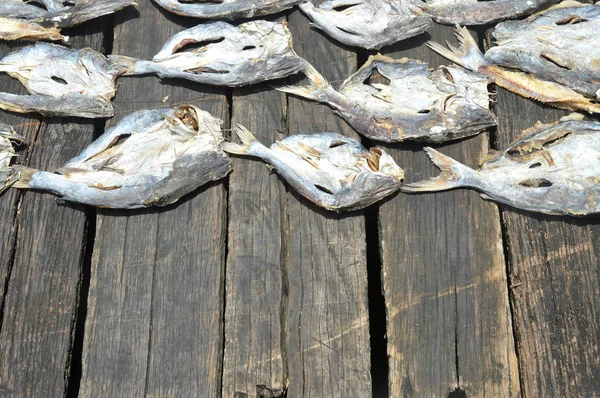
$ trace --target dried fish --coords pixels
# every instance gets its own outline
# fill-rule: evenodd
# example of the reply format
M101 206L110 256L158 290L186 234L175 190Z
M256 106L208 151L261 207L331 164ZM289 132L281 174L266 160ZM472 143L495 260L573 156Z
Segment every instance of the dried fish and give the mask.
M40 0L36 3L23 0L4 0L0 5L0 40L36 40L67 41L68 37L60 35L60 29L74 26L95 18L113 13L125 7L137 4L135 0L72 0L68 1L48 0Z
M359 133L371 139L387 142L395 142L410 140L441 142L477 134L486 128L496 124L496 117L489 109L489 96L487 88L487 79L482 75L454 66L443 66L431 71L425 63L405 58L398 60L380 55L370 57L364 66L346 80L337 92L312 66L307 63L305 72L310 80L310 85L305 87L299 86L278 87L278 90L328 104ZM389 80L389 84L367 82L375 71Z
M461 44L460 49L450 45L447 49L436 43L428 43L432 49L449 59L471 70L480 72L498 85L525 97L534 99L556 107L571 110L582 110L592 113L600 113L600 106L597 102L600 88L600 41L596 33L600 27L600 6L586 5L571 1L567 1L535 15L524 21L508 21L498 25L494 32L499 45L490 49L484 57L471 35L465 28L457 28L456 34Z
M549 214L583 216L600 212L600 122L570 120L547 125L540 123L526 131L503 152L491 155L479 170L472 169L430 148L425 149L430 158L442 171L441 175L430 180L404 185L403 192L426 192L439 191L462 187L471 187L483 192L482 197L522 209Z
M31 95L18 95L0 92L0 109L23 113L35 112L48 116L76 116L90 118L103 118L113 116L114 112L111 99L116 93L115 79L125 72L124 68L111 62L103 55L89 48L75 50L60 46L40 42L8 55L0 61L0 72L5 72L22 83Z
M136 0L71 0L67 1L51 0L41 0L33 2L26 0L3 0L0 4L0 16L7 18L20 19L25 19L31 22L37 23L45 27L54 27L63 28L75 26L89 20L113 13L128 6L137 6Z
M399 168L389 154L379 148L366 149L357 141L336 133L323 133L291 136L275 143L269 149L263 145L246 129L238 125L237 133L243 144L225 143L221 147L227 152L258 157L271 164L287 183L312 202L329 210L340 212L361 209L378 201L398 190L402 183L404 176L403 170Z
M128 209L155 206L164 206L175 202L207 182L221 179L231 171L231 160L218 148L222 140L221 129L222 121L191 105L183 105L176 108L138 111L126 117L95 141L80 154L55 173L37 170L21 166L14 166L21 175L14 188L43 190L52 193L65 200L99 207Z
M292 7L306 0L195 0L191 1L181 0L155 0L155 2L165 9L176 14L193 17L207 19L229 19L250 18L258 16L276 13Z
M19 173L9 166L12 159L15 155L15 152L11 141L23 142L24 138L16 134L12 127L2 123L0 123L0 194L15 183L19 177Z
M471 0L421 0L425 3L422 7L425 13L439 23L467 25L481 25L496 22L507 19L518 18L532 13L543 8L559 2L561 0L489 0L485 1Z
M0 40L40 40L61 41L68 42L68 37L61 34L60 29L53 27L47 28L33 22L29 22L25 20L2 17L0 15Z
M152 61L139 60L128 57L115 55L108 56L112 61L127 67L127 75L156 74L162 78L181 78L204 84L234 86L253 84L263 81L285 77L298 72L303 68L303 61L292 49L292 39L286 23L258 20L241 24L236 26L225 22L216 22L199 25L179 33L170 39ZM192 49L185 49L189 45L195 45Z
M300 3L299 8L313 21L313 25L335 39L344 44L370 49L379 49L383 47L423 33L431 26L431 19L423 14L410 0L326 0L316 7L310 2Z

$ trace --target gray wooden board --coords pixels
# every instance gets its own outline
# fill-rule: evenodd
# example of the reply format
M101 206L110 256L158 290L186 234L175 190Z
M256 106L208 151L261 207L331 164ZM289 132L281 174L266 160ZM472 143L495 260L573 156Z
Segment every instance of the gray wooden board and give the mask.
M371 395L365 225L364 212L340 215L322 210L292 191L287 195L288 207L288 262L286 267L288 296L286 326L286 342L289 373L288 397L317 396L342 396L365 397ZM289 16L290 28L293 34L296 51L310 62L336 87L357 68L357 55L310 28L308 22L300 12L294 10ZM288 96L288 134L313 133L329 131L358 137L349 126L326 106Z
M89 300L84 339L81 396L190 396L214 397L220 395L221 385L223 296L225 251L225 189L222 181L205 186L169 208L137 211L99 211L95 245L93 252ZM110 124L137 110L191 103L224 120L227 128L228 108L224 90L177 80L161 81L155 76L139 78L121 78L115 103L117 114ZM184 20L160 10L150 1L139 2L139 12L130 9L117 15L113 53L150 59L170 36L184 29Z
M244 396L255 397L260 385L275 392L284 389L287 372L282 337L285 313L284 275L282 271L285 264L284 230L285 226L285 189L274 173L270 173L262 161L236 157L233 161L234 171L230 177L229 192L229 221L226 296L224 373L223 378L223 397ZM270 89L266 84L246 89L235 89L233 96L233 126L240 123L252 131L258 140L267 145L282 137L277 133L284 129L285 95Z
M600 354L598 346L600 339L600 281L599 277L600 229L598 218L581 219L549 216L521 211L503 206L503 218L508 239L510 272L511 294L523 389L527 396L595 396L600 390ZM502 150L525 129L533 126L538 120L547 123L555 122L568 112L547 108L501 89L498 94L497 110L500 122L498 128L498 149Z
M72 205L58 205L52 195L26 192L17 204L18 194L12 192L1 198L4 223L2 235L2 245L10 245L12 241L8 234L12 226L16 228L17 238L14 248L14 259L5 294L4 313L0 335L0 396L61 396L65 393L70 371L70 356L79 299L78 295L85 242L86 217L83 207ZM12 125L28 139L28 147L20 161L32 167L48 170L54 170L76 155L93 139L95 122L72 118L45 119L40 126L39 117L10 115L2 112L1 120ZM71 32L73 47L87 46L102 51L103 37L101 24L96 22ZM2 89L11 92L19 92L13 83L7 83ZM11 256L9 250L2 250L4 256ZM3 257L3 267L8 263Z
M469 396L518 396L520 392L517 363L513 340L499 212L494 204L483 200L474 191L459 190L440 193L414 195L400 194L381 205L379 216L384 290L387 311L390 396L445 396L459 388ZM407 182L428 178L439 173L421 150L422 145L408 143L389 147L392 155L405 170ZM458 142L441 146L440 151L473 167L488 153L488 139L486 133ZM407 56L428 62L434 67L447 62L422 44L428 39L427 35L391 47L385 52L397 58ZM444 42L451 34L452 28L435 25L429 32L434 40Z

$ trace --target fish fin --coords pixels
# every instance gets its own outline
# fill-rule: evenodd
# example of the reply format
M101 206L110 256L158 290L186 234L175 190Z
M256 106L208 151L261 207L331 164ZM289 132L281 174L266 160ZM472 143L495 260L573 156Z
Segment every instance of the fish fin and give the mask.
M109 55L108 58L114 63L125 68L125 75L131 75L135 74L135 66L139 60L135 58L126 56L116 55Z
M18 174L19 177L17 181L14 182L13 187L22 189L26 189L30 188L30 184L33 174L39 170L20 165L16 165L12 167Z
M241 144L234 143L230 142L221 142L221 149L226 152L234 154L243 155L248 154L248 150L251 144L256 141L255 136L246 128L240 124L237 124L236 134L237 134L241 141Z
M328 102L327 90L333 90L328 81L309 63L305 61L304 64L305 64L303 72L310 81L308 85L304 86L286 86L274 87L276 90L320 102Z
M455 36L460 43L460 47L458 48L447 42L447 48L440 44L435 42L428 42L427 46L444 57L464 67L473 71L478 71L480 67L488 64L477 44L473 37L466 27L461 27L456 24Z
M432 161L441 171L440 175L430 179L404 185L401 189L404 192L430 192L447 190L467 185L461 181L465 177L471 177L477 175L476 171L429 147L424 148L424 150Z

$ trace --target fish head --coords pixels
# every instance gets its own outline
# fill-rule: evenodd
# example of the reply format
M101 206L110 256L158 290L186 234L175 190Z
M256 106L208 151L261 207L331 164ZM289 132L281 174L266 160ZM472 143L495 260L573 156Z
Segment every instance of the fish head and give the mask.
M404 179L404 173L403 169L399 167L391 156L381 148L376 147L370 149L367 154L367 163L371 170L377 173L380 173L389 176L398 181L402 182Z
M116 91L115 82L117 77L125 72L125 68L111 62L102 54L88 48L77 50L53 44L39 42L32 46L26 47L3 58L0 62L0 70L19 80L23 84L30 94L59 98L63 98L72 94L85 96L94 99L102 99L107 103L114 96Z

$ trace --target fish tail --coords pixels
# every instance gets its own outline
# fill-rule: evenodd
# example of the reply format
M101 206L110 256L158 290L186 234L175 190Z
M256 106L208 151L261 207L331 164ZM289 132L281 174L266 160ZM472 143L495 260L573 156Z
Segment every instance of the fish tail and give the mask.
M320 102L329 102L328 92L334 90L329 83L310 63L305 61L304 64L305 64L303 72L310 81L308 85L304 86L299 85L293 86L286 86L274 87L279 91L299 96L305 98Z
M440 175L431 179L413 183L407 184L402 187L402 192L430 192L447 190L463 186L472 185L465 181L474 179L479 180L477 172L469 167L464 165L445 155L427 146L424 150L432 161L441 171Z
M39 170L20 165L16 165L11 168L16 172L17 178L12 185L14 188L27 189L31 188L30 183L32 179L34 172L35 174Z
M230 142L225 142L221 143L221 149L226 152L234 154L243 155L248 154L248 150L251 144L256 141L255 136L246 128L240 124L237 124L236 134L237 134L241 141L241 144Z
M482 53L473 37L466 27L461 27L457 24L455 32L455 36L460 43L460 47L458 48L447 42L447 48L440 44L435 42L428 42L427 46L444 57L464 67L473 71L478 71L480 67L488 64Z
M109 55L108 58L114 63L125 68L126 70L125 75L131 75L135 74L136 63L137 64L139 60L135 58L126 56L116 55Z

